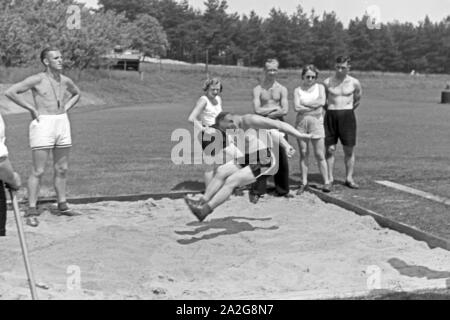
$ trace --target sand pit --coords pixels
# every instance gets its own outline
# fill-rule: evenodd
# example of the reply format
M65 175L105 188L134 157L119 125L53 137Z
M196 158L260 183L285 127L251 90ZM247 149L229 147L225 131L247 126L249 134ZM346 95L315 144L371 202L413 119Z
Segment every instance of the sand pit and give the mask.
M40 227L36 229L26 228L32 263L37 281L48 285L49 289L39 289L40 299L250 299L257 298L274 299L278 298L307 299L356 296L369 293L371 288L376 288L378 278L382 288L393 290L414 290L428 288L444 288L450 280L450 252L440 249L430 250L425 243L418 242L407 236L379 227L372 218L359 216L332 205L325 204L313 195L309 194L290 200L271 198L263 199L258 205L251 205L245 197L232 198L205 223L196 223L182 200L145 201L129 203L110 202L73 206L84 215L72 218L51 216L48 212L43 214ZM29 294L20 249L13 219L10 212L6 238L0 238L0 299L29 299ZM73 277L67 273L68 266L80 267L81 290L67 290L74 287Z

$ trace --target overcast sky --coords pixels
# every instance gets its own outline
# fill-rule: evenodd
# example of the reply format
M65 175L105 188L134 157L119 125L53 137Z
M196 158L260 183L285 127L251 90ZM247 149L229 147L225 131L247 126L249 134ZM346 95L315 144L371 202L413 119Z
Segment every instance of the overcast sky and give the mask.
M428 14L433 21L440 21L445 17L450 15L450 0L347 0L228 0L229 7L228 12L248 13L253 9L261 16L267 16L271 8L275 7L288 12L294 12L295 8L300 5L308 12L314 8L318 14L324 11L335 11L340 20L346 23L352 18L362 16L368 7L376 5L380 10L381 21L383 22L396 20L413 22L415 23L422 19ZM190 4L197 8L204 9L203 0L189 0ZM92 6L96 6L97 0L78 0Z

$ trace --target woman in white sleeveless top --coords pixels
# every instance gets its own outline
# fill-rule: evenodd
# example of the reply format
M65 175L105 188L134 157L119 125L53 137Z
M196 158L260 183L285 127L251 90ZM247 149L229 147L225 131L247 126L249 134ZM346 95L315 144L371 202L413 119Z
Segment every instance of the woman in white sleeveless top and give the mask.
M311 142L314 152L324 184L323 189L324 192L331 192L331 185L328 178L328 173L325 155L325 144L324 142L325 136L323 112L323 108L326 102L326 91L323 85L316 82L318 75L318 69L313 65L308 65L302 69L302 85L294 90L294 100L295 110L297 113L296 128L300 133L312 134ZM309 140L300 139L298 142L300 151L300 164L302 176L302 184L297 194L299 195L308 189L308 174Z
M222 106L222 101L219 95L222 91L223 88L220 80L216 78L205 80L203 87L205 94L200 97L189 117L189 121L192 122L198 131L202 132L201 137L200 137L203 150L210 144L214 142L214 138L211 136L218 130L214 128L216 117L223 111ZM215 165L207 165L207 167L204 176L206 186L208 186L214 175ZM210 157L215 155L204 155ZM224 140L226 140L224 134L223 136Z

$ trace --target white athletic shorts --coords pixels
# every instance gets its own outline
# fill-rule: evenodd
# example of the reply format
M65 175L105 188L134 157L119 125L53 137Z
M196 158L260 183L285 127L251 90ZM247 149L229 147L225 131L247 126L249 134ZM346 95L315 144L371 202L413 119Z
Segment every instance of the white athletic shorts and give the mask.
M5 144L6 139L5 134L5 128L4 124L3 119L0 114L0 158L3 158L8 157L8 150Z
M36 119L32 121L29 127L29 134L30 146L32 150L39 150L59 148L67 148L72 146L71 129L69 119L66 113L65 114L55 115L39 115L39 123Z

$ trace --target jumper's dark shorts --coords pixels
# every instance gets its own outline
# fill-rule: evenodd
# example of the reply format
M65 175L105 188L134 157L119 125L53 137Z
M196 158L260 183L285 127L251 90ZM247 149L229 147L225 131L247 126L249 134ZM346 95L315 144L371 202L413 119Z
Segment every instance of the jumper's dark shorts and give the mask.
M250 154L246 154L242 157L237 159L237 163L242 167L240 168L250 167L251 170L256 179L257 178L264 175L268 172L272 165L272 154L270 148L265 150L260 150L257 152Z
M354 147L356 144L356 137L357 127L356 118L354 110L328 110L325 115L324 121L325 129L325 134L326 136L325 141L326 145L333 145L337 144L339 139L343 145L349 147Z
M204 152L207 147L215 142L216 138L215 136L207 136L203 133L201 133L202 151L203 149ZM225 149L227 146L227 141L225 132L222 131L213 126L210 127L216 129L216 132L219 132L222 136L222 149ZM215 150L214 148L211 152L212 153L207 155L209 156L215 156Z

